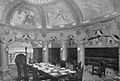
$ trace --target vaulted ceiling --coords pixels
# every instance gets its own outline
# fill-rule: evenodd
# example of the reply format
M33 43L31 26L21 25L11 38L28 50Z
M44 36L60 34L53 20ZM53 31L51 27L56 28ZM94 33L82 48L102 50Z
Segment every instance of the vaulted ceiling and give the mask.
M118 0L0 0L1 1L0 8L0 17L1 23L17 28L32 29L38 29L57 30L71 28L79 27L85 24L91 23L104 20L119 15L120 8L119 3L120 5L120 1Z

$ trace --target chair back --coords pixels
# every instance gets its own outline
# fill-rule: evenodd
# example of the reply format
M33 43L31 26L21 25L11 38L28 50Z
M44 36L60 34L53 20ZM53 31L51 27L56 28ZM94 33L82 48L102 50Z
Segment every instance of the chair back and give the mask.
M60 67L66 67L66 61L61 61L60 63Z
M18 78L25 77L27 77L27 71L26 64L27 66L26 60L27 62L26 57L26 56L22 54L18 54L15 59L15 63L17 67L18 73Z
M76 79L73 80L76 81L82 81L83 73L83 71L84 67L82 66L81 68L81 62L79 63L75 63L73 66L73 70L77 71L76 72L76 76L75 74Z

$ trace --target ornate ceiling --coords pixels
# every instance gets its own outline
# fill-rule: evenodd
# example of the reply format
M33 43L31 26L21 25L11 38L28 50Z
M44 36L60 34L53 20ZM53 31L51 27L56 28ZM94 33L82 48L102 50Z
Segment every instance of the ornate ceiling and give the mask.
M0 10L0 16L1 22L9 26L11 26L14 28L32 29L36 29L45 30L43 29L52 30L56 30L73 28L80 27L81 25L90 23L103 20L107 18L113 17L117 15L119 15L119 7L118 3L120 3L120 1L118 0L1 0L1 3L5 3L0 5L3 7Z

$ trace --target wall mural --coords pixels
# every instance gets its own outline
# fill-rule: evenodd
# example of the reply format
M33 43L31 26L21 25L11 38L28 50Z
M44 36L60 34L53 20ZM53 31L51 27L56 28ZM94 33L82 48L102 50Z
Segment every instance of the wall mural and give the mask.
M0 20L2 20L2 17L4 13L5 9L5 5L0 4Z
M39 18L37 14L37 12L36 12L34 7L31 8L30 6L23 6L19 8L14 12L12 19L11 17L11 19L10 24L13 25L21 25L34 26L41 26L41 25L38 18Z
M74 19L72 14L70 10L65 4L65 3L60 2L58 3L57 3L53 5L48 6L46 9L47 14L47 18L48 22L47 21L48 25L49 26L53 26L58 25L69 24L75 21L74 20Z

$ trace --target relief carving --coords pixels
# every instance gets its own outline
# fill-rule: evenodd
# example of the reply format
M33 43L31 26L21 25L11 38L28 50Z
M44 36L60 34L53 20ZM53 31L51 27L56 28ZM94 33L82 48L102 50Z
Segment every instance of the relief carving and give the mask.
M66 42L66 46L71 47L77 47L78 46L77 41L74 37L73 35L69 35L67 38Z
M54 48L55 47L59 47L57 48L61 47L61 43L56 36L54 36L50 37L50 40L48 42L48 46Z

